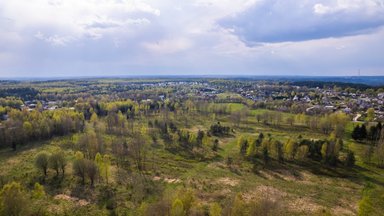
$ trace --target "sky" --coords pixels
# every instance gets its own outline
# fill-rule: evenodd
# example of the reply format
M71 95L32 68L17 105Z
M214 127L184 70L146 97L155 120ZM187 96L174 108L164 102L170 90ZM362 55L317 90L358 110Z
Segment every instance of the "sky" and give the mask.
M56 77L79 76L115 76L176 75L264 75L351 76L358 75L359 69L361 75L384 75L384 0L142 0L0 0L0 77Z

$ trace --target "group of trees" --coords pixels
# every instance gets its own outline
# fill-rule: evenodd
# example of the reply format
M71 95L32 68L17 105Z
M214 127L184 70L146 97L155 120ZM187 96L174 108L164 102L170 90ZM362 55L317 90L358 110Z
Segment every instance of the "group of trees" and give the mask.
M29 112L25 110L21 111L16 109L11 109L7 112L8 116L8 120L3 122L0 126L0 139L1 147L11 147L15 150L17 145L36 140L46 139L56 135L60 136L82 131L85 124L83 115L81 113L71 110L61 109L63 110L47 111L40 112L36 110Z
M17 98L11 97L7 97L5 98L0 98L0 106L4 108L7 107L11 108L20 109L23 104L23 101Z
M277 200L273 200L264 195L255 201L246 201L241 194L237 194L227 201L223 207L218 202L212 202L205 205L198 204L195 196L192 190L188 189L181 189L174 194L170 199L165 198L153 203L147 203L143 202L135 214L140 215L167 215L176 216L199 215L219 216L224 215L240 215L238 216L247 215L281 215L284 211L280 204Z
M368 140L372 144L376 143L380 138L380 134L382 129L382 125L379 121L379 123L370 126L368 130L365 124L359 125L361 124L356 125L353 130L351 135L353 139L359 141Z
M110 174L110 168L111 164L109 155L105 155L103 156L99 153L96 154L93 160L88 158L84 158L84 154L80 152L76 152L74 161L72 166L74 175L80 177L82 184L85 184L86 178L89 178L91 186L93 186L96 179L104 180L107 184ZM43 174L44 180L48 174L48 170L51 169L55 171L57 178L61 172L63 178L65 174L65 169L68 163L66 158L64 152L60 151L50 155L43 152L38 154L35 159L35 164L36 168L40 170Z
M337 138L333 133L328 140L311 140L299 138L296 139L290 138L284 143L276 139L274 139L269 135L265 138L262 132L256 137L251 136L247 137L242 136L237 139L240 154L251 161L256 164L258 158L264 161L265 166L268 163L271 156L281 163L288 160L292 161L295 160L304 160L308 158L315 160L324 162L326 164L334 166L341 161L338 154L343 150L347 153L347 157L342 161L346 165L351 167L354 163L354 153L343 149L343 141L341 138Z
M26 215L29 213L27 207L28 203L27 194L23 186L19 183L15 182L11 182L11 183L4 185L1 191L0 192L0 207L1 215L14 215L12 216Z
M192 132L188 130L183 129L179 129L175 123L171 121L159 121L155 118L154 122L150 121L148 123L150 131L156 130L161 138L165 141L165 147L168 149L175 149L191 151L195 148L209 147L217 150L218 146L218 141L212 141L211 135L219 136L229 133L229 127L221 126L220 123L211 126L210 131L206 132L199 130L196 132ZM153 135L157 133L152 133L152 139L158 139Z
M31 100L35 98L39 92L39 91L33 88L27 87L19 87L17 88L8 88L0 89L0 97L3 98L8 97L12 97L21 98L25 100Z
M4 185L0 191L0 215L9 216L37 215L46 215L47 213L45 206L40 206L42 205L38 202L46 197L44 186L36 182L32 190L31 191L18 182L13 181Z
M372 163L374 158L376 163L379 167L384 167L384 128L383 128L381 123L376 123L378 124L371 125L367 131L365 124L359 125L359 124L355 126L353 130L351 135L353 139L367 144L364 148L363 155L362 153L363 159L366 163Z
M84 156L81 152L77 152L76 154L76 158L73 163L73 173L81 179L81 184L84 185L88 177L90 184L93 187L96 180L99 179L103 179L108 185L108 181L110 174L110 164L111 166L110 157L107 155L101 156L101 154L97 153L94 159L94 160L84 158Z
M211 125L209 130L210 134L211 134L215 136L219 136L228 135L230 132L230 127L221 125L220 121L215 124Z
M65 158L65 154L61 151L59 151L59 152L48 155L49 154L43 152L38 154L35 159L35 166L43 173L44 179L45 179L47 175L48 169L49 168L53 169L56 173L56 177L58 177L61 172L62 176L63 177L64 177L65 171L65 169L67 165L67 159Z
M358 140L359 141L363 140L367 138L367 133L368 135L366 127L363 123L363 125L359 126L361 125L356 125L353 130L351 135L354 140Z
M303 114L295 114L297 115L288 114L284 117L283 113L275 111L267 111L261 114L257 114L256 117L257 122L262 122L265 124L271 124L277 126L279 126L285 123L291 126L296 125L305 126L313 130L318 130L327 135L334 131L337 137L342 137L344 134L345 127L349 119L348 115L342 113L338 113L326 114L323 116L311 116Z

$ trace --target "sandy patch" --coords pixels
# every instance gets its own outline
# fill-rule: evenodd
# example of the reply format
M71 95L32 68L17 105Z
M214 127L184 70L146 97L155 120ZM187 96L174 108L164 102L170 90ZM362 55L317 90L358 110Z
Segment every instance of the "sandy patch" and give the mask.
M162 178L158 176L157 176L153 177L154 182L155 181L159 181L161 180L168 183L180 183L181 181L180 179L174 178L167 178L169 177Z
M332 211L334 215L356 215L358 211L358 206L356 202L345 200L339 200L339 205L333 208L332 207Z
M233 186L231 187L238 185L239 181L237 180L226 177L225 178L221 178L217 180L218 183L230 186Z
M180 179L172 178L165 178L162 180L168 183L179 183L182 181Z
M226 169L227 167L228 166L224 163L220 162L214 162L209 164L208 163L207 168L220 169Z
M264 199L270 200L274 202L282 199L286 197L287 197L288 194L287 193L270 186L261 185L251 192L243 194L243 197L245 201L254 201Z
M65 194L59 194L55 196L54 195L54 199L58 199L74 202L80 206L84 206L89 204L89 202L83 199L80 199L73 197L70 196Z
M355 215L357 214L349 209L344 208L340 206L338 206L332 209L332 213L335 215Z
M307 213L312 213L320 211L321 208L323 207L315 203L309 198L303 197L305 198L299 198L293 199L287 203L288 207L289 210L294 212Z

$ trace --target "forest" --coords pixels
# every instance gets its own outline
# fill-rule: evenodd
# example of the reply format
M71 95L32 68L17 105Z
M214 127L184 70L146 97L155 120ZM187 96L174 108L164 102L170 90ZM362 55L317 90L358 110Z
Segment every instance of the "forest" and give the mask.
M217 216L244 215L382 215L384 208L384 129L381 122L380 105L368 107L355 96L375 98L384 92L382 88L350 84L304 82L300 83L219 79L101 79L38 81L1 81L0 89L0 215L168 215L172 216L201 215ZM315 106L318 111L310 112Z

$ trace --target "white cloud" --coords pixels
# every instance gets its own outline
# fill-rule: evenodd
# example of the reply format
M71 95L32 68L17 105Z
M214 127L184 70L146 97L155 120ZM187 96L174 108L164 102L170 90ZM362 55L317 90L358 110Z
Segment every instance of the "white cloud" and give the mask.
M143 47L152 52L160 54L171 54L186 50L192 46L191 41L188 40L183 38L178 38L174 39L168 40L163 40L153 43L149 43L147 42L143 43Z
M76 40L77 39L71 36L60 36L56 35L50 36L46 36L40 32L38 32L35 34L35 38L42 40L51 44L55 46L65 46L72 41Z
M324 1L324 3L318 3L314 5L313 9L316 14L325 14L341 12L349 13L358 12L361 14L369 15L373 15L378 12L382 12L384 5L383 1L379 0L334 0L332 1Z
M328 13L331 9L329 7L325 6L322 4L315 4L314 7L314 12L317 14L324 14Z
M76 0L30 0L28 1L16 0L0 2L1 15L15 21L12 31L23 32L38 31L46 35L53 35L45 37L45 41L52 44L61 45L92 35L96 38L100 38L106 33L110 33L112 29L116 31L125 30L131 25L146 25L150 23L150 16L159 16L161 11L141 1L115 0L84 0L80 1ZM28 35L23 36L28 38Z

